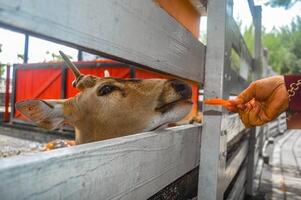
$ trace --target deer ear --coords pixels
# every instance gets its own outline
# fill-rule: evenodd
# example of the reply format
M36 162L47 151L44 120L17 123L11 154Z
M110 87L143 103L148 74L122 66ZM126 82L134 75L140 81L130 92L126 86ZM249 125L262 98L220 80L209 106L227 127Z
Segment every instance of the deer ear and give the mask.
M65 119L63 111L64 104L64 100L51 100L47 101L39 100L25 100L16 103L16 109L20 111L21 113L30 119L34 122L40 127L50 130L53 130L60 127L65 121Z

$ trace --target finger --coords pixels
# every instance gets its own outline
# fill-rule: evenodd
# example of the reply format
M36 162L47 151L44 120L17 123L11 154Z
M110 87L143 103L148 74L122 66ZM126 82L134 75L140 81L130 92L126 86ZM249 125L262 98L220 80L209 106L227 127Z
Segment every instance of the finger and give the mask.
M246 109L243 111L240 110L239 113L241 119L246 128L250 128L251 126L251 124L249 122L249 113L250 113L248 109Z
M230 112L238 113L236 112L238 112L238 108L235 106L225 106L226 109Z
M236 106L243 103L242 100L236 97L237 98L231 99L228 100L232 106Z
M268 121L270 121L276 118L278 115L286 110L287 110L289 102L288 101L288 96L286 88L284 85L281 85L275 89L272 93L268 99L265 103L266 105L265 112L267 120Z
M253 108L253 104L252 106L251 102L249 102L245 104L246 108L246 109L251 111Z
M250 84L248 88L247 88L242 92L239 94L236 101L240 104L244 104L248 102L254 98L255 98L256 90L256 82L254 82Z
M242 103L242 101L240 99L237 98L229 100L230 103L232 107L236 108L237 109L244 110L246 107L244 103Z
M264 123L265 123L259 115L261 110L261 106L258 102L257 104L254 104L252 110L250 111L249 118L249 123L253 126L258 126L263 124Z

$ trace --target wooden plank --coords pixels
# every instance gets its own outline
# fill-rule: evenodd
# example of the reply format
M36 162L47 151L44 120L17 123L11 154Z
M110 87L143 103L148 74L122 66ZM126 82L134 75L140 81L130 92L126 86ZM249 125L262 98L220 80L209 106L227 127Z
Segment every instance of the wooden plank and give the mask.
M240 59L243 59L245 62L249 67L249 69L251 69L253 65L253 59L243 38L240 32L240 30L233 17L229 16L228 17L228 28L230 33L229 36L232 43L232 45L240 56Z
M239 175L232 189L227 198L227 200L235 200L239 199L240 196L243 191L244 193L246 178L246 170L247 172L246 166L244 166L239 173Z
M250 11L254 22L256 18L256 10L255 12L256 7L254 3L254 0L248 0L248 4L250 9Z
M249 139L248 153L247 168L247 179L246 190L246 194L253 196L254 190L254 184L255 172L255 168L257 164L257 161L258 151L256 151L256 139L257 141L256 134L256 128L252 128L248 139Z
M227 84L229 88L229 91L230 95L238 95L242 91L249 85L249 81L246 81L244 78L240 76L239 72L237 72L231 68L228 68L226 74L227 72Z
M262 29L262 11L261 6L255 6L252 12L254 22L255 32L255 42L254 46L255 50L254 54L254 62L253 79L259 79L261 78L263 73L262 64L262 33L261 35Z
M144 133L67 148L46 152L39 153L29 156L23 156L7 159L0 161L0 192L2 200L11 199L124 199L146 199L170 183L196 167L199 161L200 126L188 125L154 132Z
M249 85L248 74L249 71L252 71L253 65L253 59L243 38L240 32L240 30L238 26L232 16L227 16L227 32L228 38L230 45L230 51L233 48L238 55L240 60L239 61L240 69L239 71L235 71L235 70L231 68L231 65L225 68L225 80L227 81L228 89L231 95L237 95L244 89ZM227 54L229 53L225 54L230 57L231 60L231 52L229 56Z
M115 0L102 0L96 1L76 0L72 1L58 0L54 1L38 0L26 0L22 1L16 0L0 0L0 24L17 29L22 30L35 35L75 47L93 53L104 55L133 64L137 64L191 80L201 82L203 79L205 48L193 35L179 24L153 1L147 0L125 0L121 1Z
M248 152L248 148L249 144L248 140L246 140L240 145L242 146L238 149L236 154L228 161L227 166L225 172L225 183L224 188L226 189L238 171L246 156Z
M245 198L245 190L246 190L244 187L240 194L237 200L244 200Z
M226 111L221 108L221 106L211 106L205 105L203 113L204 115L204 120L202 132L200 166L198 190L198 199L215 200L223 200L224 189L223 186L226 161L226 153L227 149L226 134L220 134L224 131L222 128L223 116L227 115ZM226 30L227 2L218 0L211 0L208 2L207 37L206 66L205 77L204 97L208 98L228 98L229 94L225 88L227 83L224 79L224 70L228 64L230 66L230 61L226 55L228 52L228 40Z
M245 126L244 125L240 119L239 115L237 114L231 114L226 117L225 120L224 124L225 128L222 128L226 131L227 137L227 143L228 143L232 140L239 134L244 130L245 130Z

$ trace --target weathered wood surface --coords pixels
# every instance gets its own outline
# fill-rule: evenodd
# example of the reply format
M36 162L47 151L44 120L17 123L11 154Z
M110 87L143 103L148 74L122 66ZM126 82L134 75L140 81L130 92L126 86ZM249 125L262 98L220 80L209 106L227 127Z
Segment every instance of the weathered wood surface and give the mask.
M249 84L249 82L244 79L240 74L240 73L235 71L235 70L231 68L227 68L226 70L226 74L227 74L225 78L227 79L227 85L229 92L230 96L231 95L237 96L242 91L247 88L247 87Z
M236 200L240 199L241 194L242 195L244 196L245 188L245 184L246 180L247 170L246 166L244 166L239 173L238 177L236 181L231 190L231 191L226 199L229 200Z
M224 188L223 187L225 166L226 162L227 140L226 134L222 134L225 129L222 129L223 118L227 113L219 106L215 106L205 105L203 108L204 119L202 131L200 167L198 190L198 199L215 200L219 200L223 199ZM226 56L228 53L228 38L225 32L226 28L227 2L218 0L211 0L208 2L207 37L206 62L204 93L205 98L228 98L229 94L226 88L227 83L225 79L225 75L224 70L230 63Z
M1 200L12 199L73 199L127 199L131 200L138 199L145 199L151 196L170 183L191 170L197 166L199 161L200 126L188 125L156 132L143 133L114 139L46 152L40 153L30 156L22 156L14 158L10 158L0 162L0 188Z
M244 125L240 119L239 115L237 114L230 114L232 115L225 116L225 119L223 125L223 131L224 129L227 135L227 143L231 142L234 138L244 130L245 130L245 126Z
M246 44L240 32L240 30L238 26L233 18L228 16L228 28L230 33L229 34L230 39L233 46L236 50L239 55L240 55L240 59L243 59L246 63L248 65L249 69L251 69L253 65L253 59L251 53L250 53Z
M16 0L0 0L0 24L26 31L32 34L40 36L57 41L95 53L101 53L123 61L129 61L178 76L199 82L203 80L205 48L192 34L180 25L153 1L149 0L102 0L96 1L76 0L72 1L58 0L54 1L38 0L26 0L22 1Z
M227 166L225 172L225 182L224 189L226 189L238 171L240 167L247 155L248 151L249 144L248 140L245 140L241 145L241 146L237 151L237 152L233 157L232 159L228 161Z

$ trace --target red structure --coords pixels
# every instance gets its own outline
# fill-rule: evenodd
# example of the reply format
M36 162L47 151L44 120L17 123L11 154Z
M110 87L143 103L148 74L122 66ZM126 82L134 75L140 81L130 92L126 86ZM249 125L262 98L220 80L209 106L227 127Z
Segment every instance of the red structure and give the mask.
M38 63L34 64L19 64L14 66L14 70L13 81L14 87L12 99L12 120L16 122L27 121L19 112L14 109L15 102L26 99L60 99L69 98L75 95L78 91L77 89L72 87L72 82L74 78L71 71L67 68L64 63ZM98 61L86 62L75 62L75 64L83 74L92 74L101 77L104 75L104 70L108 70L112 77L125 78L171 78L171 77L154 72L139 69L133 66L110 60L96 60ZM197 112L198 90L198 85L191 83L193 91L194 112Z

